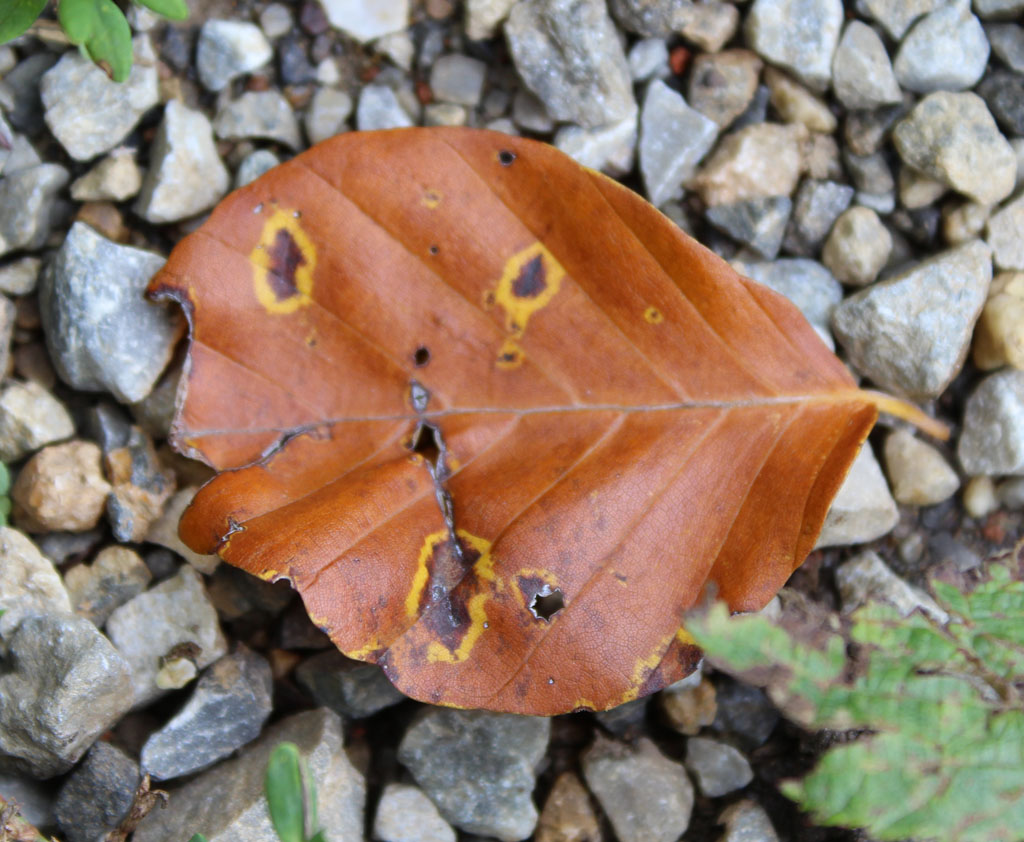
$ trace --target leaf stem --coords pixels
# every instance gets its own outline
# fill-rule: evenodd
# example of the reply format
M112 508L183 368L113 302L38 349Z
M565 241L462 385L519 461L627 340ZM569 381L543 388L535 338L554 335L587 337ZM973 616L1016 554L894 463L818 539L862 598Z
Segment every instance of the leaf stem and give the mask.
M945 424L931 417L914 404L899 398L880 392L872 390L861 390L861 394L880 411L908 422L932 437L942 441L949 440L950 430Z

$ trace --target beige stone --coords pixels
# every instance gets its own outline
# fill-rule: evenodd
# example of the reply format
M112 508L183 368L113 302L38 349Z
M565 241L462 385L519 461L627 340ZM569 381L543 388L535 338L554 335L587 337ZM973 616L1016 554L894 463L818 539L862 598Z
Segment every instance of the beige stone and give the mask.
M563 772L556 780L541 812L535 838L536 842L599 842L602 838L597 820L587 792L578 776L572 772Z
M67 443L46 447L31 458L21 470L12 490L15 523L29 531L39 532L56 530L71 531L85 531L97 525L103 513L110 487L102 473L100 448L92 442L72 441Z
M765 70L764 79L771 92L771 103L785 122L802 124L809 130L814 132L833 133L837 126L837 119L824 101L784 73L774 68L770 67Z
M784 125L769 123L760 123L743 128L723 138L712 156L696 177L694 185L706 205L710 206L750 200L770 196L790 196L795 188L802 169L801 143L807 136L807 130L802 124Z
M975 329L973 341L973 361L982 370L991 370L1007 364L1019 369L1024 369L1024 272L1003 272L996 275L991 284L987 299Z
M703 678L696 687L666 688L659 696L661 708L671 727L683 734L692 736L698 734L702 727L709 726L714 721L717 711L717 703L715 687L707 678Z
M960 484L957 474L935 447L915 438L910 432L899 430L889 434L884 447L884 457L893 495L897 502L910 505L933 505L949 499L957 490Z

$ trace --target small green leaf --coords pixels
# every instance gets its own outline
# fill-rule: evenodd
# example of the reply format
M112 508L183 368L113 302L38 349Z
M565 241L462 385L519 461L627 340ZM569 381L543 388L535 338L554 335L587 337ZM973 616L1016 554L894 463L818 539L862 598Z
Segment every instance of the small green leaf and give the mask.
M174 20L183 20L187 18L189 11L185 0L135 0L140 4L165 17Z
M318 831L315 835L308 840L308 842L326 842L326 838L323 831Z
M0 495L6 495L10 489L10 476L8 468L4 463L0 462Z
M205 836L199 833L195 833L188 842L208 842Z
M77 45L115 81L122 82L129 76L133 58L130 26L118 6L111 0L60 0L58 7L58 18L70 41Z
M0 5L0 43L4 43L13 39L24 33L39 16L45 7L47 0L8 0Z
M305 842L305 805L302 760L297 746L292 743L284 742L275 747L269 759L266 775L265 786L269 812L276 832L282 842Z

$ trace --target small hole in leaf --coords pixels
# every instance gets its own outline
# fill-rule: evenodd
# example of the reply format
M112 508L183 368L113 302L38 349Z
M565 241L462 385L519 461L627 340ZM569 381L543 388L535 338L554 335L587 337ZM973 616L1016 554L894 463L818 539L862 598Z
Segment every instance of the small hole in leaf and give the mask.
M440 454L439 432L436 427L428 424L420 424L414 434L411 444L411 450L420 455L432 466L436 467Z
M301 212L297 210L296 209L293 213L293 218L297 219L301 218Z
M508 150L501 150L498 155L498 159L502 166L510 166L516 158L516 154Z
M545 586L541 591L536 594L530 605L530 610L537 619L549 620L564 607L564 600L562 592L557 588L552 590L549 586Z
M439 247L436 245L432 245L429 247L429 251L431 255L437 255L439 252Z
M431 355L429 349L424 346L420 346L414 353L414 361L416 366L419 367L425 366L430 360Z

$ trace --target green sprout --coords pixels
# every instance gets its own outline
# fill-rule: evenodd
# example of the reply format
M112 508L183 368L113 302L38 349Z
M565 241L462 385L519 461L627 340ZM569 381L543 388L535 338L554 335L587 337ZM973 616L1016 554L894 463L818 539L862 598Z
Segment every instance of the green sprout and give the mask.
M57 18L68 39L110 76L115 81L122 82L128 77L133 60L130 28L121 7L112 0L57 0ZM0 43L5 43L25 33L43 12L49 0L5 0L0 6ZM134 0L139 4L169 19L184 20L189 13L185 0Z

